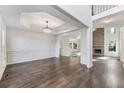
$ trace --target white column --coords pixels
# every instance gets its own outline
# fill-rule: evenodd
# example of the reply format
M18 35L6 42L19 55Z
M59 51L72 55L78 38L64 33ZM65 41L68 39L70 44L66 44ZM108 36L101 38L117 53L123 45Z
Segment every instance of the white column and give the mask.
M81 57L80 61L81 59L81 64L87 65L87 48L86 44L87 40L87 37L86 33L87 35L86 29L82 29L81 34L81 40L80 53L81 51L80 55L81 53L80 59Z
M82 30L81 33L81 64L83 64L87 66L87 68L91 68L93 66L92 61L92 29L90 28L86 28Z
M60 39L61 37L60 36L56 36L56 40L55 51L55 57L60 57Z

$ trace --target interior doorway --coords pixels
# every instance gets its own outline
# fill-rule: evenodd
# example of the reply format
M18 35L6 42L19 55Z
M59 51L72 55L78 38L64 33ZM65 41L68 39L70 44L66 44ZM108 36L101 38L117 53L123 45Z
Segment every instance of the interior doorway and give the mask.
M67 34L65 34L61 36L60 45L60 56L72 57L76 56L74 57L78 56L79 58L80 54L80 37L81 35L79 31L75 32L77 31L73 32L71 32Z

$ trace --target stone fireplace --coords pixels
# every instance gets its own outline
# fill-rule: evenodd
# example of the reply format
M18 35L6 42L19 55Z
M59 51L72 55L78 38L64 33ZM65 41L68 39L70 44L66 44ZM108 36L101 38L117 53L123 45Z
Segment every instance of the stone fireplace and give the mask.
M94 32L93 33L93 55L100 55L100 56L104 55L104 28L96 28Z

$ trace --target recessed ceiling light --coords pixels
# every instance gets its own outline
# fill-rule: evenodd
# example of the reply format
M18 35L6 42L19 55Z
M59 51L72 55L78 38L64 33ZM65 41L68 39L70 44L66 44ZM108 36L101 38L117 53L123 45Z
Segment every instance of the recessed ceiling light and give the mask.
M110 21L109 20L105 20L104 23L109 23Z
M109 22L113 21L113 19L109 19L102 21L105 23L111 23Z

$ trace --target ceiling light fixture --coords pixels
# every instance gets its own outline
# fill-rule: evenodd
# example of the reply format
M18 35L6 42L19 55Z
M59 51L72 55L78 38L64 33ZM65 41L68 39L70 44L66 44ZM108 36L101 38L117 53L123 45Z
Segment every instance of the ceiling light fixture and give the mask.
M48 27L48 21L46 21L47 26L43 29L43 32L47 33L51 33L52 31L53 30Z
M110 21L109 20L105 20L104 23L109 23Z
M111 19L104 20L103 22L105 23L109 23L113 21L112 17Z

